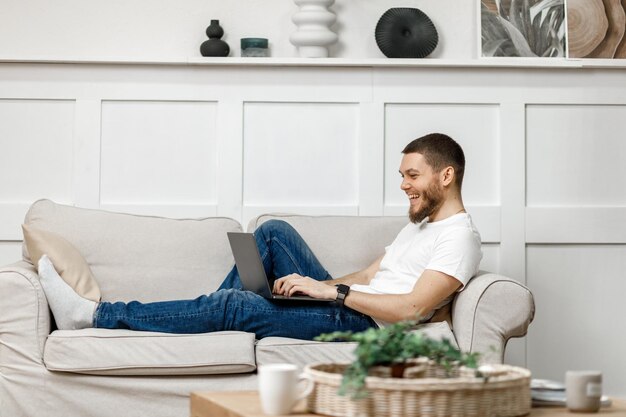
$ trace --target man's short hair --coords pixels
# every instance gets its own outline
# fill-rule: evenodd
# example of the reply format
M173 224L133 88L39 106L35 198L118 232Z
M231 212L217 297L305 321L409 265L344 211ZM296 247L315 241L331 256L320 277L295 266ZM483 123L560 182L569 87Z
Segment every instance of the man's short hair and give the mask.
M435 172L439 172L443 169L449 166L453 167L455 174L455 182L461 190L465 166L465 158L464 153L460 145L447 135L439 133L431 133L414 140L407 145L402 152L403 154L416 153L422 154L427 162Z

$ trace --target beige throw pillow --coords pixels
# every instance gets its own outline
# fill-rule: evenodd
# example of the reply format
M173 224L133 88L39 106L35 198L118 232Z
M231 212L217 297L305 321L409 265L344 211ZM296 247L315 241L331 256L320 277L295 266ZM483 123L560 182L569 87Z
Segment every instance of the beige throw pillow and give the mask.
M47 254L59 274L69 286L70 285L81 297L97 302L101 300L101 294L100 289L88 265L82 256L72 244L57 234L44 230L33 228L27 225L22 225L25 240L31 260L37 268L38 262L43 254Z

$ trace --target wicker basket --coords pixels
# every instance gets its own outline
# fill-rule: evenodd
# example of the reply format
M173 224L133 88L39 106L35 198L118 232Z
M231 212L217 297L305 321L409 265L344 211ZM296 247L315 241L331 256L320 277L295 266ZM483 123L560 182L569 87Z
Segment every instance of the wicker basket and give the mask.
M528 414L531 406L530 389L530 372L522 368L505 365L493 365L494 375L487 379L471 377L441 378L392 378L366 377L366 387L369 393L366 398L355 400L337 394L347 364L318 364L305 367L305 372L315 380L315 388L307 400L307 409L313 413L339 417L461 417L469 416L478 417L510 417Z

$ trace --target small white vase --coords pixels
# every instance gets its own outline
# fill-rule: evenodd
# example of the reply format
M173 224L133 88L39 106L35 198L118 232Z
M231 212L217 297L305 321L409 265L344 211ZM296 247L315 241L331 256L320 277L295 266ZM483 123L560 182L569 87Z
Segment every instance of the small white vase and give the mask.
M294 3L299 6L299 11L292 16L292 20L299 29L290 36L290 42L298 48L299 57L311 58L328 57L328 46L336 42L338 38L337 34L330 30L330 26L336 21L336 15L327 8L333 4L335 0L294 0Z

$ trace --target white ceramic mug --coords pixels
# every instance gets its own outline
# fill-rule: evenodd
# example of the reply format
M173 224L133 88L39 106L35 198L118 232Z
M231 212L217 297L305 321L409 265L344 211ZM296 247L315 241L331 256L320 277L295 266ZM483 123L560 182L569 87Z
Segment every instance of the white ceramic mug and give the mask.
M296 365L290 364L270 364L259 366L258 372L259 390L262 408L264 413L270 415L274 415L289 414L296 402L308 396L312 391L314 386L314 382L310 376L305 374L300 374ZM302 390L300 382L305 382L306 386Z
M565 379L566 383L566 400L567 408L572 411L597 412L600 407L602 391L602 374L598 371L567 371Z

